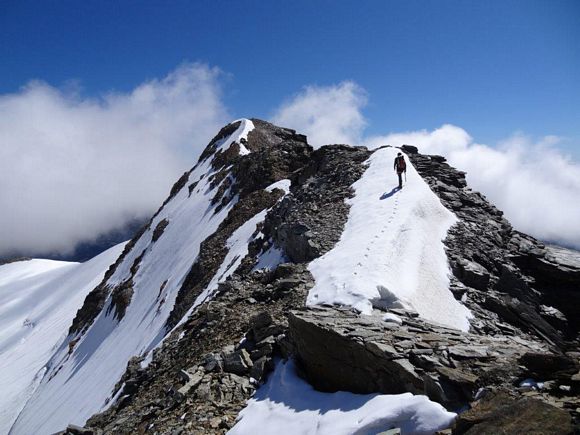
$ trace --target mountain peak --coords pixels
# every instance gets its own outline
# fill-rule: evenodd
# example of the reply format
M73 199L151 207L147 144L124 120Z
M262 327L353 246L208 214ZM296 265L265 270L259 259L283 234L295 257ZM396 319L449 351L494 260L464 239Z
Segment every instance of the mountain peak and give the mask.
M258 119L241 119L224 126L208 145L194 168L182 175L150 222L132 239L101 281L87 296L65 340L52 355L43 378L11 429L15 434L58 431L71 421L114 433L119 427L131 431L153 424L158 432L195 428L214 433L231 427L247 400L274 369L276 358L294 358L311 384L323 389L387 395L408 392L426 394L430 398L409 415L409 426L428 408L439 417L428 426L433 431L447 427L455 416L433 401L452 409L475 401L478 388L506 388L510 395L519 397L518 383L528 377L554 377L546 367L554 367L556 385L571 386L578 366L570 355L579 350L578 295L574 291L579 282L574 256L552 253L540 243L515 231L499 210L467 186L464 173L449 166L442 156L424 156L412 145L374 149L331 144L314 150L305 136ZM408 177L400 190L392 162L400 149L405 153ZM383 428L387 417L378 411L369 424ZM271 386L254 397L265 402L277 387ZM574 410L579 404L571 398L563 406ZM271 379L282 377L280 363ZM273 404L290 398L271 397ZM543 403L554 399L548 391Z

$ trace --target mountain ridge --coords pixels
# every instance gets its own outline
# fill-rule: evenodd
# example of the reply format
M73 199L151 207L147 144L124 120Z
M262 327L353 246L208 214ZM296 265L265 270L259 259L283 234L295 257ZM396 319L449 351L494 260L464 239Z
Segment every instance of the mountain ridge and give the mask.
M325 311L303 307L315 283L310 264L334 249L342 238L358 193L352 186L368 174L370 157L382 152L387 160L392 148L373 150L345 145L330 145L314 150L303 135L256 119L228 123L209 143L196 166L178 180L160 209L133 239L77 313L60 356L54 358L47 376L10 433L40 429L34 415L51 407L47 396L69 403L72 399L65 387L93 357L111 342L114 334L140 334L142 322L149 323L149 334L116 360L114 372L120 374L101 389L100 398L87 402L86 420L71 420L72 408L51 423L56 431L69 423L86 424L96 431L127 433L152 429L168 432L175 430L221 433L234 425L237 414L273 368L276 357L295 357L308 379L316 379L329 390L345 388L346 383L318 368L324 359L317 344L304 344L300 337L308 337L292 319L303 318L311 331L322 331L314 319ZM397 292L368 299L377 321L359 325L374 353L386 373L394 373L383 362L398 358L397 373L415 386L402 391L424 392L430 399L450 407L474 402L477 390L485 380L475 362L491 369L493 357L470 350L435 349L412 337L388 343L371 340L372 328L379 328L389 335L395 325L400 336L431 333L447 344L452 336L475 342L481 337L518 337L523 342L511 356L498 344L485 344L501 354L502 365L517 364L530 351L544 355L560 355L567 370L578 370L578 330L575 286L579 283L580 262L561 263L549 247L515 231L496 208L466 186L465 174L450 167L442 156L423 156L411 145L401 147L419 177L411 183L426 183L441 204L457 216L458 221L449 229L441 250L450 268L449 288L458 304L466 305L474 316L470 321L471 335L457 335L421 322ZM519 393L518 379L534 371L523 364L524 369L501 372L497 378L508 383L507 391L516 398ZM327 316L337 318L327 329L335 336L343 318L353 321L360 317L348 308L329 309ZM542 403L557 403L577 417L573 398L558 402L558 394L548 392ZM578 383L570 372L554 382L554 392L562 385L576 391ZM396 393L401 389L387 386L358 390L367 392ZM64 376L68 379L57 388L50 386ZM398 198L385 194L383 205ZM407 351L394 349L406 340ZM405 188L395 195L410 195L412 191ZM332 357L334 349L326 349L326 357ZM348 364L364 364L355 357ZM346 334L347 343L356 338Z

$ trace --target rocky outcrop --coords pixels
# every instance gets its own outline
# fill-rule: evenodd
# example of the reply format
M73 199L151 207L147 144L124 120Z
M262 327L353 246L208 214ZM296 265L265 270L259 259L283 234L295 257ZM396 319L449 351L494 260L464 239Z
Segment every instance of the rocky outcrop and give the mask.
M211 303L203 304L186 323L176 330L155 353L153 361L143 369L138 358L131 361L125 374L116 387L118 399L108 410L91 418L86 426L96 431L126 434L148 430L160 433L224 433L234 424L237 414L272 369L275 357L289 356L291 347L286 335L287 327L286 313L303 305L309 288L313 285L312 277L304 265L287 264L279 266L280 272L255 272L244 276L234 275L219 287L219 292ZM291 278L295 284L289 290L285 282Z
M565 435L574 433L570 414L542 401L527 397L517 399L504 392L486 394L476 402L470 410L460 415L453 429L453 435L468 434L503 434L507 435L534 434L542 434Z
M341 145L332 145L320 148L313 153L307 165L292 175L292 194L278 204L265 225L264 232L277 246L282 247L290 260L297 263L310 261L330 250L339 239L347 219L349 206L344 201L353 196L352 184L360 178L365 170L364 162L371 154L366 148L358 148Z
M518 365L519 359L531 351L545 351L546 347L531 340L502 337L490 337L466 333L422 321L415 313L399 309L390 310L387 315L360 316L350 310L329 308L318 308L291 312L289 318L290 336L295 346L296 356L304 369L310 383L320 390L329 391L345 390L360 393L380 392L389 394L407 392L426 395L453 410L475 399L476 392L483 387L501 386L506 383L515 385L527 375Z
M489 336L462 332L423 321L413 312L395 308L381 314L377 312L371 316L361 316L350 310L326 307L291 311L289 318L289 334L293 347L293 351L309 382L319 390L332 392L343 390L359 393L380 392L390 394L405 392L424 395L454 411L464 408L469 403L473 408L484 395L508 394L517 410L521 400L533 398L536 408L543 410L535 419L532 413L526 417L526 424L543 424L544 414L565 416L564 421L571 422L571 414L577 420L580 399L578 354L570 353L566 355L550 353L548 343L541 343L534 335L506 336ZM510 433L524 433L527 426L514 424ZM462 422L459 426L463 431L469 429Z
M580 255L561 248L549 248L532 238L514 230L498 209L488 202L484 196L466 186L465 173L449 166L441 156L427 156L419 154L415 150L403 147L412 163L445 205L459 217L459 222L451 228L445 241L448 256L453 273L452 290L458 299L462 299L475 315L477 320L471 322L473 331L488 334L506 334L513 330L532 333L559 349L564 351L578 348L580 292Z

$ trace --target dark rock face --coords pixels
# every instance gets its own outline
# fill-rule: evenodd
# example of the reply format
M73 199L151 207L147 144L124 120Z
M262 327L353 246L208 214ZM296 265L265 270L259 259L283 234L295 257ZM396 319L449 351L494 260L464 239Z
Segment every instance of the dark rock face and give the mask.
M544 379L546 380L562 378L566 379L580 371L580 365L577 360L569 356L560 354L552 354L527 352L520 359L520 364L526 367L531 375L539 379Z
M488 334L504 334L514 327L536 335L561 350L578 348L578 333L580 329L580 291L580 255L564 249L552 250L534 239L514 230L501 212L487 201L484 196L468 188L465 181L465 173L452 168L439 156L426 156L410 152L409 159L447 208L451 209L461 220L450 229L445 242L450 263L454 275L452 289L458 298L463 297L466 304L477 317L471 326L475 331Z
M319 308L292 312L289 317L290 336L295 346L297 358L302 365L310 383L318 389L325 391L345 390L360 393L380 392L389 394L407 392L426 395L452 409L456 409L475 398L476 391L481 387L489 387L494 384L515 383L525 374L517 367L518 360L531 348L543 348L539 344L521 339L521 344L508 337L495 338L465 333L425 322L404 310L390 310L400 316L402 323L384 322L380 316L359 316L349 310ZM501 381L497 382L489 374L492 369L505 371Z
M152 242L156 242L161 236L169 223L170 222L166 219L162 219L155 228L153 232L152 238Z
M277 205L264 229L265 233L272 238L276 245L284 248L284 251L292 261L297 263L310 261L330 250L340 238L348 215L348 206L344 200L353 196L351 185L361 177L365 169L363 163L372 154L364 148L356 148L339 145L331 145L320 148L313 153L307 166L292 175L292 195L287 197Z
M531 398L516 399L503 392L502 393L488 394L474 405L472 409L460 415L452 433L457 434L487 434L491 435L500 434L510 435L531 434L558 434L565 435L574 433L573 427L569 413L538 400Z
M16 257L12 258L0 259L0 266L3 265L17 262L28 261L32 259L29 257Z

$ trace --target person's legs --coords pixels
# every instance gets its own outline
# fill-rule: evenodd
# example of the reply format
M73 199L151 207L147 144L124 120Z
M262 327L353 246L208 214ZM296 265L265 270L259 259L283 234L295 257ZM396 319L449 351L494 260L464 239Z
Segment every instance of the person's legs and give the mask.
M399 188L402 188L402 172L397 172L398 176L399 186Z

